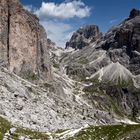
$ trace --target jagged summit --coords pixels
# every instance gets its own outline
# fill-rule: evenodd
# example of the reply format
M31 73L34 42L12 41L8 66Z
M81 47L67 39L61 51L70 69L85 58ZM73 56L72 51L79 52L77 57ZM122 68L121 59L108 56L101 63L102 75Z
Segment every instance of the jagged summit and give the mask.
M94 42L96 42L102 37L102 33L99 31L99 27L96 25L88 25L83 27L82 27L75 32L72 36L69 42L66 43L66 48L71 48L69 47L76 49L81 49L85 47Z
M137 15L137 11L132 12L132 18L124 21L118 26L111 30L103 37L101 32L99 30L98 26L94 25L85 26L76 31L69 42L67 44L67 48L71 48L65 50L56 47L55 43L48 39L44 28L40 25L37 17L24 9L17 0L1 0L0 3L0 16L0 95L0 116L1 116L9 120L12 124L5 130L4 128L4 134L0 132L0 139L10 139L9 136L18 136L16 131L15 135L9 135L8 133L11 126L24 127L44 132L51 131L57 131L56 139L64 139L72 136L84 128L93 125L105 125L120 124L120 122L133 123L130 119L134 121L140 122L139 115L140 117L140 75L140 31L139 33L140 25L140 16L134 16ZM33 137L29 136L27 139L32 138L46 140L46 137L41 138L32 131ZM134 86L129 87L126 83L124 86L119 83L133 81ZM19 129L23 136L16 139L26 139L26 134ZM55 139L51 133L48 133L48 139ZM98 81L94 80L94 76L98 78ZM116 85L110 84L108 82L116 83ZM63 130L69 130L62 133ZM101 130L100 127L96 131Z
M131 10L129 17L131 18L135 18L136 16L140 16L140 10L138 10L134 8L134 9Z

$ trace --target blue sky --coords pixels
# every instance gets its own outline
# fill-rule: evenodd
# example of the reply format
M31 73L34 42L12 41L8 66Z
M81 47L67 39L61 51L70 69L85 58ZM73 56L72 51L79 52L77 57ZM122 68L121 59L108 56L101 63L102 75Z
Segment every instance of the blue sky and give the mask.
M140 9L140 0L21 0L26 9L33 12L39 16L41 24L44 26L47 31L48 37L58 44L60 47L64 47L65 43L70 37L73 32L80 27L89 24L97 24L102 32L106 32L110 27L119 23L125 18L129 16L129 13L132 8L135 8Z

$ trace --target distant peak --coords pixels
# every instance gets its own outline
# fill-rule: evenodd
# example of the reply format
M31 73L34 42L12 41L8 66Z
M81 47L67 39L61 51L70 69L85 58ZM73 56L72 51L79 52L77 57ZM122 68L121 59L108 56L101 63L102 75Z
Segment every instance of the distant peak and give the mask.
M85 47L90 45L92 43L96 42L102 37L102 33L100 31L98 26L96 25L88 25L80 27L76 32L75 31L70 40L70 41L66 43L66 48L70 48L69 47L76 49L81 49Z
M129 17L131 18L135 18L136 16L140 16L140 10L138 10L134 8L134 9L131 10Z

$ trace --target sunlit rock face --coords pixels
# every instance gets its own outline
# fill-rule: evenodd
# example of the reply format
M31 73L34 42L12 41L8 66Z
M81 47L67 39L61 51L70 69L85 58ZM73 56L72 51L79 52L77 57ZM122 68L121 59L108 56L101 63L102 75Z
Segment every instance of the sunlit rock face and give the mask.
M23 9L18 0L2 0L0 3L0 18L1 16L0 23L0 54L0 59L1 65L3 65L10 69L13 72L25 78L42 79L49 79L50 75L50 66L47 41L47 36L44 29L43 28L39 23L39 22L38 18L34 15Z

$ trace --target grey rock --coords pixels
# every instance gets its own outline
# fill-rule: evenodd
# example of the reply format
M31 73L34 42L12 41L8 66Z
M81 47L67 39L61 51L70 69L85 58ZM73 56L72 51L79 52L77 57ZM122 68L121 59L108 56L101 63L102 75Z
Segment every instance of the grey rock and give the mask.
M140 16L140 11L136 9L132 9L129 16L131 18L133 18L137 16Z
M16 134L15 133L17 129L13 127L12 129L11 127L9 131L10 135Z
M16 109L21 111L23 108L23 106L19 104L16 104L15 107Z
M114 104L120 113L121 113L125 116L139 116L140 100L140 85L139 81L140 67L140 52L139 48L140 44L140 17L139 10L135 10L133 9L130 14L130 17L122 22L117 26L113 27L101 38L95 44L91 43L87 46L78 51L74 51L66 56L62 61L63 66L67 66L65 67L69 69L66 72L67 75L75 80L79 79L86 85L84 88L85 96L83 93L83 98L91 105L93 105L97 107L101 105L101 108L106 108L111 109L114 101ZM112 101L112 103L107 99L106 95L110 97ZM85 94L89 92L89 95ZM102 96L100 95L102 92ZM84 74L87 73L87 75Z
M70 48L71 47L75 49L82 49L84 47L89 46L89 44L90 44L97 41L102 37L102 33L99 31L99 27L95 25L86 25L88 26L82 27L75 32L72 36L69 42L66 43L66 48Z
M103 37L98 27L94 25L84 27L78 30L67 44L67 48L79 49L70 51L68 49L64 50L56 47L54 43L47 39L45 31L39 24L38 18L22 8L18 0L11 0L8 4L8 0L1 0L0 10L4 11L1 15L0 29L1 33L0 50L0 66L8 68L8 70L4 68L0 71L1 78L0 79L0 103L1 107L5 113L1 112L11 123L19 126L44 132L49 131L54 131L62 129L68 129L79 128L88 124L91 125L116 124L119 119L127 118L131 116L135 119L140 115L139 111L140 105L140 97L139 93L140 89L140 83L139 76L140 72L139 70L140 64L139 60L140 56L139 41L139 20L140 18L136 11L132 12L130 17L124 21L119 26L111 28ZM56 63L57 67L53 65L51 70L49 56L49 52L51 55L52 63ZM40 80L37 86L29 81L37 81ZM20 77L28 79L28 81L25 80ZM23 137L20 139L27 139Z
M100 40L104 42L104 43L98 46L99 48L99 46L103 49L108 51L108 54L113 62L119 61L122 64L126 66L129 70L136 75L140 74L139 68L140 66L139 58L140 46L140 12L139 10L135 10L133 9L130 14L130 17L132 17L125 20L119 25L109 30L105 35L103 40ZM135 53L136 52L138 53Z
M1 48L0 55L0 61L3 63L0 65L7 67L10 71L15 73L31 81L36 81L39 79L48 79L48 81L51 77L51 70L49 56L49 51L48 46L47 37L46 33L44 29L39 23L39 22L38 18L34 15L25 10L24 10L19 1L20 0L2 0L0 4L0 10L5 12L0 12L0 50Z

